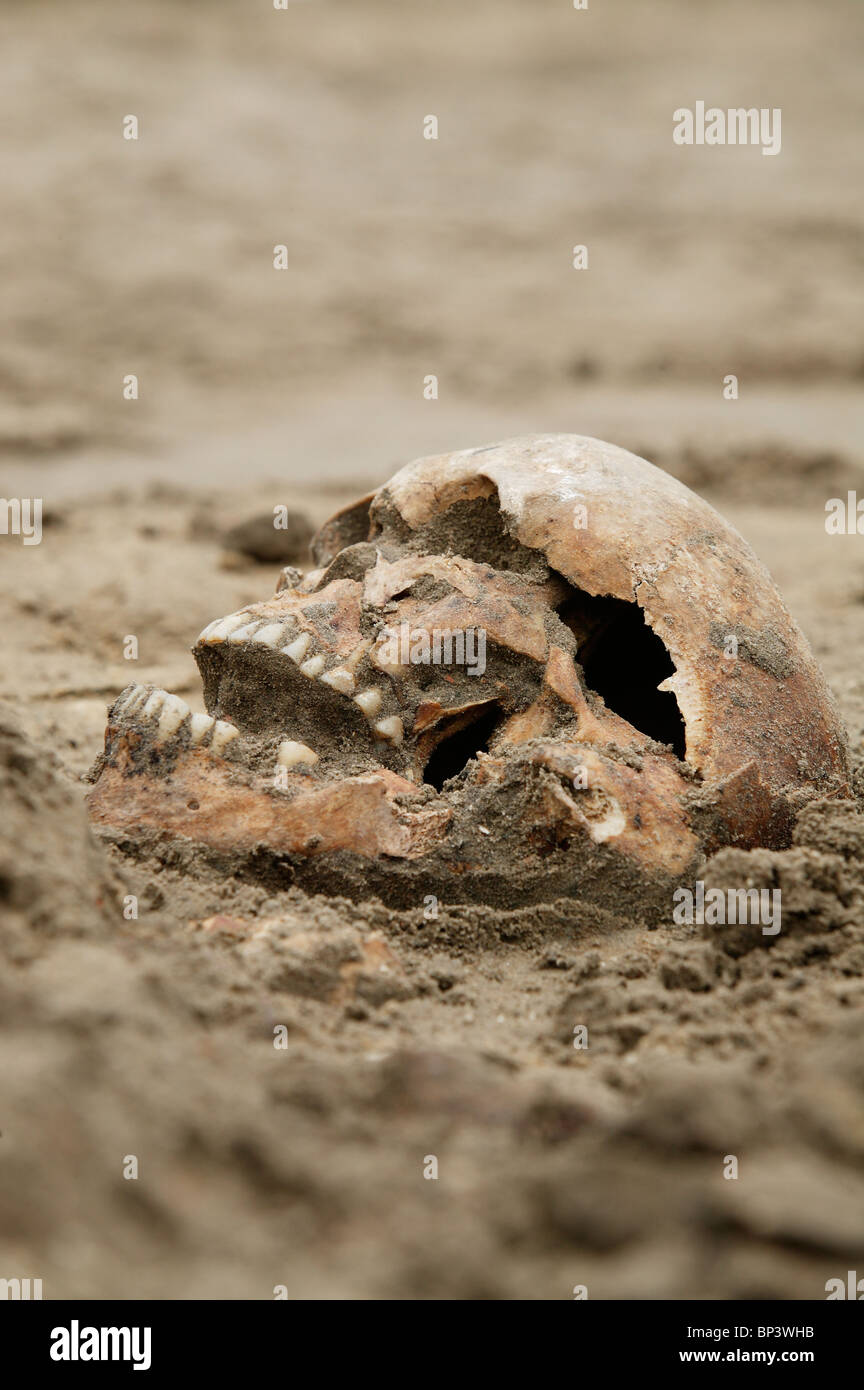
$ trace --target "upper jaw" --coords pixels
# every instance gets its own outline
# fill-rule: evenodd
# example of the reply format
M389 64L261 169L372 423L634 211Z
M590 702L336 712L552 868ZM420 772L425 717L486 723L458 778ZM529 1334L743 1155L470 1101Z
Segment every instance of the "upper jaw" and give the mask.
M370 757L392 764L405 732L390 680L371 663L373 640L360 632L359 586L348 580L329 585L317 602L294 591L222 618L204 628L192 650L201 672L206 708L251 734L279 734L315 745L319 758L327 752Z

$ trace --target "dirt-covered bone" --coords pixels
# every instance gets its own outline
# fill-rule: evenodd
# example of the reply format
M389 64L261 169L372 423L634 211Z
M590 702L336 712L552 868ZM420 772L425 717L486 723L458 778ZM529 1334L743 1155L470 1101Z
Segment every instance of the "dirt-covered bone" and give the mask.
M610 445L577 436L539 436L411 463L376 493L331 518L312 543L316 567L303 578L287 570L274 597L209 624L195 644L207 714L194 714L175 695L131 687L113 705L89 806L96 825L127 848L234 871L264 856L275 880L413 904L429 892L444 900L488 900L510 905L572 894L629 905L649 916L667 910L673 885L695 875L704 853L725 845L782 847L802 800L848 790L846 750L835 708L818 668L769 577L741 537L707 503L652 465Z

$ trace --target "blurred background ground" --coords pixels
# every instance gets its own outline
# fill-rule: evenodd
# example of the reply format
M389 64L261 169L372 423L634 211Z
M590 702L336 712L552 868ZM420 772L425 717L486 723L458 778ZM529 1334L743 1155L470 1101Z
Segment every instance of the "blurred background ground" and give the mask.
M857 1041L864 961L857 809L843 849L808 830L805 884L824 878L787 941L734 962L713 942L591 920L572 908L517 922L443 920L436 930L347 904L271 901L253 886L171 884L85 849L80 777L99 750L106 704L132 676L199 698L189 644L206 621L272 591L275 566L222 567L219 534L231 522L284 502L318 520L416 455L542 430L594 434L635 449L709 495L764 558L827 671L857 747L864 727L862 540L824 534L824 501L860 485L864 321L861 56L864 14L857 0L606 3L358 0L125 4L0 3L0 152L5 173L0 248L0 493L45 498L43 544L0 538L4 702L2 872L4 978L0 991L0 1277L43 1277L46 1297L270 1297L280 1283L295 1297L567 1298L579 1282L595 1297L814 1297L864 1255L864 1088ZM673 145L672 111L705 103L782 108L783 153ZM335 960L358 961L378 931L394 953L395 990L345 994ZM577 1055L567 1037L572 1008L591 1014L593 1051ZM122 923L123 889L142 893L142 919ZM187 925L226 912L263 929ZM313 970L290 938L304 926L312 932ZM741 1154L739 1182L722 1181L722 1157ZM133 673L121 653L127 633L141 642ZM120 1176L128 1153L142 1160L137 1184ZM573 245L589 246L589 270L571 269ZM121 139L125 115L139 115L140 140ZM288 1049L272 1049L273 1022L289 1027ZM740 400L722 399L726 374L739 376ZM139 376L140 399L122 400L126 374ZM422 1179L428 1153L442 1162L438 1182ZM439 141L421 138L426 115L439 117ZM273 270L273 245L288 247L288 270ZM439 400L423 399L426 375L439 377Z

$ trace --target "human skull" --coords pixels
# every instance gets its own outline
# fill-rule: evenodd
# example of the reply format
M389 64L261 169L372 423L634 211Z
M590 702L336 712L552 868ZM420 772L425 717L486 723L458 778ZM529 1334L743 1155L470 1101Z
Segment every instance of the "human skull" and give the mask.
M847 752L837 711L816 663L763 566L738 533L695 493L642 459L589 437L552 435L526 438L413 462L372 495L333 517L313 540L314 571L286 571L274 597L209 624L194 645L208 714L196 714L178 697L150 687L128 687L113 705L89 803L95 825L129 850L230 872L252 863L278 883L299 882L313 890L379 896L393 905L419 905L427 893L443 901L482 901L506 906L576 896L653 916L667 910L672 887L695 876L704 854L725 845L780 847L788 841L796 810L808 797L848 792Z

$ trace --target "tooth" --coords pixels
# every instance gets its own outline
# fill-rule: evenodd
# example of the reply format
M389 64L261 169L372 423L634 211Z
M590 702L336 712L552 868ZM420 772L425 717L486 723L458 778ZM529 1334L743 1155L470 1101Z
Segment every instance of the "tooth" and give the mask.
M164 700L158 726L159 735L165 740L175 733L190 712L188 704L176 695L168 694Z
M364 655L369 651L372 646L372 639L367 639L358 644L358 645L343 662L343 667L353 673Z
M144 705L149 697L149 693L146 687L140 686L135 693L134 698L129 701L124 711L125 715L140 714Z
M239 730L233 725L225 721L217 719L214 725L210 746L210 750L215 753L220 754L227 745L239 735Z
M351 671L342 666L325 673L321 677L321 682L326 684L346 695L352 694L355 687L355 678Z
M325 664L325 658L321 655L316 655L303 662L300 667L300 671L306 676L311 679L320 675L324 668Z
M374 726L376 732L383 738L395 744L401 744L404 734L402 719L396 716L392 716L379 721Z
M248 624L249 620L249 613L237 613L223 618L208 626L201 635L199 641L207 641L208 643L221 642L237 629Z
M276 648L284 635L284 626L280 623L272 623L261 628L252 639L255 643L259 643L274 648Z
M229 643L240 643L250 641L254 632L261 626L261 620L257 619L232 632L227 639Z
M143 717L148 718L152 717L158 714L166 697L166 691L159 689L155 689L150 694L146 700L140 712Z
M382 702L381 692L374 688L368 688L355 697L355 701L368 718L372 718L379 712Z
M190 730L191 742L194 744L199 744L214 725L216 721L212 717L206 714L196 712L192 714L190 722Z
M404 676L407 668L398 661L392 662L387 658L386 649L386 644L376 645L371 654L370 661L373 667L382 672L397 678Z
M310 633L302 632L297 638L284 648L285 655L289 656L291 660L298 664L303 661L310 646L312 641Z
M146 698L147 692L146 687L138 683L129 688L128 693L121 695L117 705L117 713L123 712L127 714L137 707Z
M303 764L312 765L318 761L318 755L303 743L291 740L286 740L281 743L277 752L277 764L287 768Z

